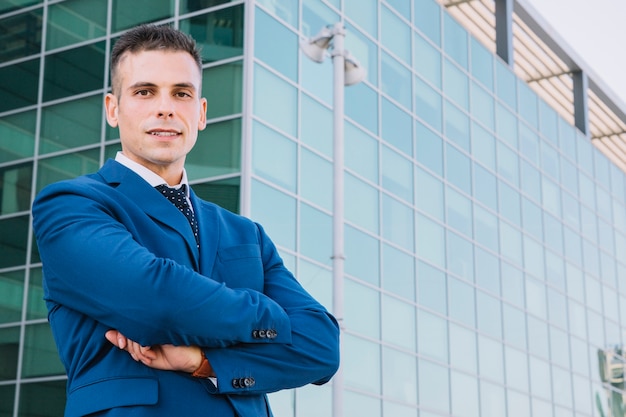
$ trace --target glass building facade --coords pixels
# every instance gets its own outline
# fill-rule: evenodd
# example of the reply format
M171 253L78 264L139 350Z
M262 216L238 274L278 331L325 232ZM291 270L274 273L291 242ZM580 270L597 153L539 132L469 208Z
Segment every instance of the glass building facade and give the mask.
M343 406L346 416L564 417L623 416L623 341L626 318L626 185L625 175L598 150L586 136L565 120L434 0L0 0L0 417L61 416L65 399L65 378L48 325L42 295L41 264L32 232L30 206L35 195L48 183L95 171L120 148L118 131L107 127L101 103L109 88L108 60L112 44L122 31L141 23L171 24L190 34L202 45L204 94L208 101L208 125L188 159L187 173L198 195L261 222L302 284L330 309L332 302L332 220L333 154L332 63L314 64L299 51L299 39L314 35L324 26L343 20L347 29L346 46L368 70L365 82L345 89L345 277L343 355ZM276 417L331 416L331 384L271 394Z

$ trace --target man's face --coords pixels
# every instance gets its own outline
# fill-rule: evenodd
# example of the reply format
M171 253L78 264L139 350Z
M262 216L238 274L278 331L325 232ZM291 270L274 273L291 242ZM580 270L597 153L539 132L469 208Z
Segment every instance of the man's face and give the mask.
M117 76L119 95L107 94L105 101L107 120L112 127L119 127L123 153L132 160L145 166L168 180L167 175L182 173L186 154L192 149L197 139L198 131L204 129L206 122L206 99L200 97L201 74L194 60L187 52L179 51L155 50L124 54L118 65Z

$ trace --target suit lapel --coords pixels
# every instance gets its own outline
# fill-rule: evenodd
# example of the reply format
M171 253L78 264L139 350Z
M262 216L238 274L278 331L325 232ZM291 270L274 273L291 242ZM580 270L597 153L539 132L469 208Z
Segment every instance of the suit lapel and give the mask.
M193 255L194 269L198 270L198 250L194 236L188 221L180 211L142 178L131 170L112 160L108 160L99 172L106 182L110 184L118 184L116 190L135 202L147 215L164 224L183 237L189 250ZM199 227L202 228L202 223L198 220Z
M200 267L199 272L207 277L211 277L216 258L220 231L215 207L202 201L198 198L190 187L190 197L196 216L199 228L200 256Z

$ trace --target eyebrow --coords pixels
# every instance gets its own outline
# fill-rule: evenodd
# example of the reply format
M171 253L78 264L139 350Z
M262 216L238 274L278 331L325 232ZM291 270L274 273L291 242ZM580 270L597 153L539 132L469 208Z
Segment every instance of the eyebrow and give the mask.
M155 84L150 82L138 82L128 87L128 89L134 89L143 87L147 87L154 88L159 87ZM183 83L178 83L174 84L174 87L179 88L186 88L191 89L195 91L196 89L195 85L193 83L185 82L181 82Z

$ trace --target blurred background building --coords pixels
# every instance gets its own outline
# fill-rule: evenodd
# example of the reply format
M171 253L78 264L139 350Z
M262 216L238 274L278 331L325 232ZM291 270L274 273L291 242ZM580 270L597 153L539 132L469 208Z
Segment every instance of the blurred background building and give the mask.
M62 416L65 398L65 378L47 322L42 295L41 265L31 228L30 205L35 195L48 183L95 171L120 149L118 131L107 127L101 103L109 88L108 60L112 44L122 32L139 23L171 24L191 34L202 45L209 124L188 159L187 172L196 194L263 223L303 285L329 308L341 308L344 328L342 377L332 384L271 394L276 417L344 416L566 417L623 416L623 340L626 323L626 254L625 108L568 46L557 40L531 7L521 0L53 0L0 0L0 417ZM346 25L345 45L367 70L365 81L345 88L343 194L345 257L340 299L332 300L338 284L333 278L333 115L333 60L315 63L302 54L299 43L338 21Z

